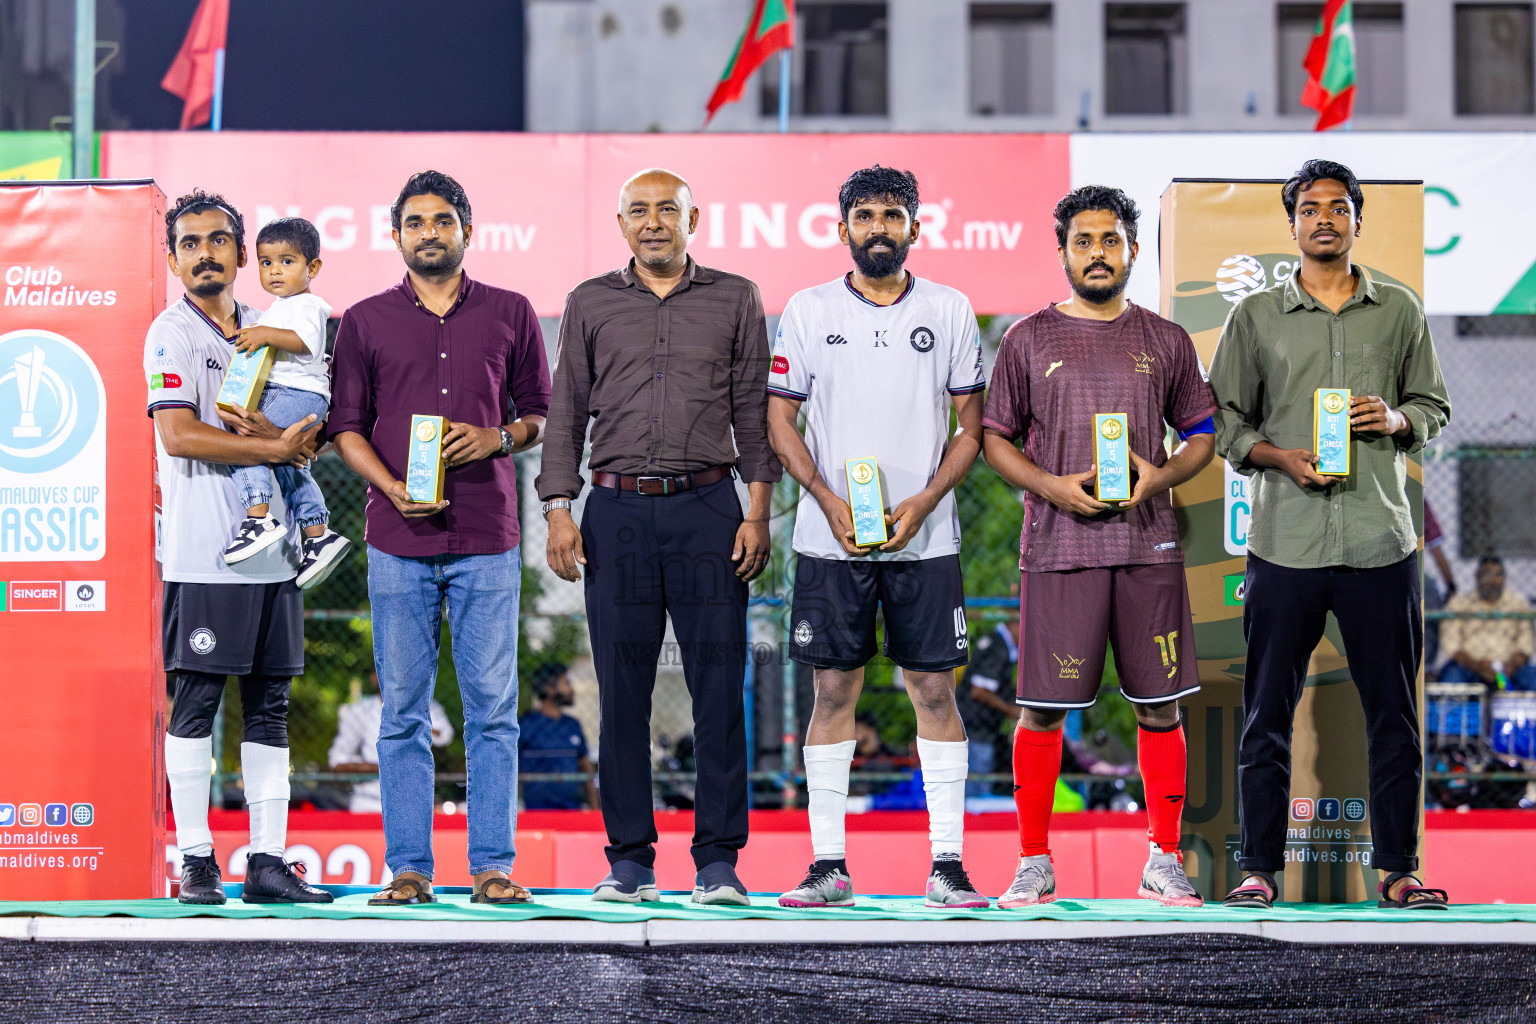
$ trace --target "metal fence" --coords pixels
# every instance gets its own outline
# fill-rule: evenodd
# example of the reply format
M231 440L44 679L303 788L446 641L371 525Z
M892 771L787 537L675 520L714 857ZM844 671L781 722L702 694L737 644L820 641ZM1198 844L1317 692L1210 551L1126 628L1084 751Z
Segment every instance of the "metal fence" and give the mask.
M1456 410L1452 426L1425 455L1424 493L1447 535L1444 551L1457 594L1473 593L1479 557L1503 556L1511 593L1536 595L1536 425L1528 395L1536 381L1536 317L1433 318L1433 328ZM364 485L332 453L316 462L316 475L332 510L334 527L356 543L349 564L306 596L306 673L294 683L290 727L296 801L343 808L353 777L332 773L327 760L340 706L368 688L373 656L363 541ZM752 653L745 682L749 713L750 769L755 806L779 806L801 797L796 754L814 701L810 673L787 659L795 485L786 478L774 495L772 563L752 588L749 619ZM537 450L517 457L524 545L523 596L518 663L524 711L533 705L526 681L542 663L568 663L577 701L571 710L599 758L597 688L588 652L582 587L559 580L544 564L545 532L532 484L540 463ZM1467 736L1464 713L1447 736L1432 735L1449 722L1431 696L1431 802L1484 805L1531 803L1526 770L1536 766L1536 707L1517 735L1509 709L1526 700L1485 693L1479 700L1479 729ZM980 463L956 490L971 639L1016 620L1021 496ZM874 806L920 806L921 790L911 783L916 722L895 665L880 655L869 664L858 708L860 745L853 791ZM1141 800L1134 770L1134 717L1125 701L1103 699L1069 724L1071 754L1064 779L1085 807L1130 807ZM680 664L665 652L658 669L652 727L657 806L689 807L692 793L691 710ZM435 695L457 730L453 742L435 750L439 800L462 802L465 772L461 704L446 627ZM1432 558L1426 566L1430 681L1437 681L1448 651L1433 649L1442 622L1481 614L1447 609L1443 575ZM1012 722L997 725L994 771L972 776L971 795L1009 793L1007 738ZM220 759L225 804L239 807L237 715L224 721ZM983 340L989 364L1010 317L983 318ZM1110 658L1105 685L1116 685ZM1489 736L1496 724L1511 736Z

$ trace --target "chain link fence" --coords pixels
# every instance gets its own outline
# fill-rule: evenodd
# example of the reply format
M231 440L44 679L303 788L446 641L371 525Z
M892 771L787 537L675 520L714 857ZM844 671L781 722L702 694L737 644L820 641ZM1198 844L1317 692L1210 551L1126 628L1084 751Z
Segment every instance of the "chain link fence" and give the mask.
M1444 543L1426 559L1429 786L1432 805L1536 806L1527 772L1536 768L1536 693L1522 689L1536 671L1516 672L1517 654L1530 651L1530 608L1476 606L1480 559L1502 558L1508 606L1536 596L1536 421L1528 396L1536 382L1536 316L1431 318L1455 410L1451 427L1424 455L1424 499L1443 529ZM294 682L290 727L296 803L344 809L355 777L329 770L339 707L371 689L372 646L363 540L365 485L330 452L314 466L338 530L355 541L349 563L306 597L306 674ZM804 804L797 755L814 701L811 672L788 659L796 484L786 478L774 491L771 564L752 587L748 621L752 652L745 681L754 806ZM582 585L560 581L544 564L545 530L533 485L540 452L517 455L524 561L518 663L523 711L535 706L528 680L547 662L568 665L575 700L567 712L580 722L595 759L600 757L597 686L590 661ZM956 489L972 651L1001 629L1016 632L1021 495L980 464ZM869 663L859 704L853 796L871 807L921 807L921 783L914 779L916 720L896 665L879 654ZM1070 719L1060 807L1133 808L1142 796L1134 771L1135 718L1124 700L1102 700ZM686 808L692 803L691 705L670 628L657 676L651 727L656 805ZM974 751L969 796L1011 806L1010 713L979 705L961 670L961 700L972 742L992 749L990 757ZM435 695L456 730L453 741L435 749L439 801L463 803L465 770L461 704L446 626ZM1481 679L1465 682L1441 637L1484 651L1494 640L1488 630L1506 632L1517 647L1502 659L1507 689ZM240 807L238 717L230 713L219 734L224 803ZM981 320L984 352L989 366L1010 316ZM585 781L585 774L525 775L522 781ZM999 680L1000 703L1011 707L1012 678ZM1116 687L1112 657L1106 664L1106 688ZM228 707L237 707L238 693L231 684Z

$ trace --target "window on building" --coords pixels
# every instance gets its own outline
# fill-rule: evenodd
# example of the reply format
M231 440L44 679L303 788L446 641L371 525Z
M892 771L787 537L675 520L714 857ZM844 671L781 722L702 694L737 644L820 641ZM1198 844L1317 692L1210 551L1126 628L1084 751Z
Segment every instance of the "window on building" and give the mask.
M1186 4L1110 3L1105 6L1105 114L1182 114L1188 111L1188 52Z
M802 2L796 5L796 47L792 50L790 108L792 114L820 116L885 116L888 112L887 4L883 2ZM776 57L768 62L762 73L762 113L768 116L778 113L780 61Z
M1528 115L1536 112L1536 89L1533 84L1533 8L1532 3L1464 3L1455 7L1456 112L1465 115Z
M1052 53L1052 6L1047 3L971 3L969 19L969 68L971 113L979 115L1014 115L1051 114L1054 108L1054 65Z
M1400 3L1356 3L1353 8L1357 82L1354 112L1361 115L1399 115L1405 112L1404 96L1405 72L1404 5ZM1308 77L1303 63L1323 10L1323 3L1281 3L1278 8L1279 113L1287 114L1316 114L1299 103Z

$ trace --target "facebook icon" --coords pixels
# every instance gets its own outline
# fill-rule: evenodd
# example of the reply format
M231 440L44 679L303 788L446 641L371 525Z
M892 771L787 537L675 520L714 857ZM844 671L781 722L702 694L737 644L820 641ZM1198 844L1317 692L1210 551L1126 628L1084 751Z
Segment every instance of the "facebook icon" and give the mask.
M1336 798L1322 798L1317 801L1317 816L1319 820L1331 821L1339 819L1341 811L1341 801Z
M68 821L68 806L61 803L51 803L44 806L44 824L51 827L61 827L66 825Z

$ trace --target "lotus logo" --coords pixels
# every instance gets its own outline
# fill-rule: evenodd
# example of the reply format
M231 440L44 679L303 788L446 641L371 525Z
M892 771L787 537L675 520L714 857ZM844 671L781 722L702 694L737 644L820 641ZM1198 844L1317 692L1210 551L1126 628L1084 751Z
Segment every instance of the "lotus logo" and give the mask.
M1267 280L1263 265L1255 257L1241 254L1229 257L1222 262L1216 273L1216 286L1219 293L1228 301L1234 303L1265 288Z

